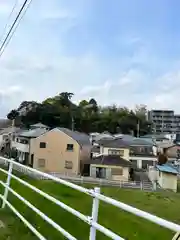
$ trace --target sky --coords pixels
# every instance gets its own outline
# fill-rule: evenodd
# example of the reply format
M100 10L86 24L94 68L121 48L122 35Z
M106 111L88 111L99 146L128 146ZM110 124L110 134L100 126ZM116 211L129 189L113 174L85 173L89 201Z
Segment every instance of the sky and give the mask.
M178 101L180 93L180 17L179 13L180 5L179 0L153 0L149 1L139 0L65 0L53 0L49 1L39 0L32 0L31 4L9 44L0 59L0 116L4 117L12 109L17 107L24 100L42 101L46 98L65 91L74 93L73 101L78 102L83 99L95 98L100 105L108 105L113 104L133 108L138 104L145 104L150 109L171 109L180 114L180 105ZM10 13L16 0L0 0L0 38L3 32L8 19L10 25L24 0L19 0L14 13L9 20Z

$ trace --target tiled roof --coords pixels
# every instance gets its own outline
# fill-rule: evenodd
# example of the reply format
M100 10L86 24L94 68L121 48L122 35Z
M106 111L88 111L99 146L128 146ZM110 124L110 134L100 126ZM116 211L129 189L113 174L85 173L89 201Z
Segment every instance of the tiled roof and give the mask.
M162 172L165 172L174 174L178 174L178 172L174 167L167 164L162 164L164 165L156 165L157 169Z
M129 143L121 139L114 139L108 140L110 139L106 140L108 139L104 140L102 140L98 141L98 144L105 147L114 148L129 148Z
M34 138L38 137L43 134L47 132L47 130L39 128L35 129L26 131L28 130L26 130L22 132L20 132L19 136L24 137L30 138Z
M3 134L15 132L19 131L20 128L12 127L7 127L9 128L5 128L1 130L0 129L0 134Z
M42 128L47 128L49 127L41 123L37 123L32 125L31 126L31 127Z
M65 128L56 128L58 129L66 134L72 138L76 141L81 145L91 145L89 136L87 134L78 132L77 131L73 131L69 129Z
M128 167L132 166L132 163L129 161L124 159L119 156L109 155L105 156L100 156L92 159L90 163L90 164L94 164L109 165L120 166L124 167Z

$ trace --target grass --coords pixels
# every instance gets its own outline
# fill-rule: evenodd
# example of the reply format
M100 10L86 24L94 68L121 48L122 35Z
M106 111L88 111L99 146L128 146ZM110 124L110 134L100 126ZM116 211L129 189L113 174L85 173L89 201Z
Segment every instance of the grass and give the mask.
M161 239L166 240L172 239L173 233L170 231L126 212L120 210L108 204L101 202L99 212L99 223L115 232L125 239L138 240L157 240ZM100 189L104 194L126 203L164 218L180 224L180 217L179 213L180 207L180 195L172 193L151 193L135 190L129 190L114 188L108 188L104 187ZM89 238L89 226L76 218L76 217L60 208L17 182L12 180L12 186L15 190L54 220L61 226L73 235L80 240L85 240ZM86 195L62 185L46 180L42 181L29 179L29 182L72 207L87 215L91 215L92 198ZM5 211L0 210L0 220L5 224L5 228L1 228L0 233L0 240L19 240L23 239L30 240L35 240L37 239L24 225L18 218L16 218L10 210L6 209ZM63 236L29 209L11 194L9 194L9 200L26 218L29 221L49 240L65 239ZM103 240L110 239L98 232L97 237L98 240ZM0 174L0 179L5 179L4 175ZM0 193L4 192L3 191L2 187L0 187Z

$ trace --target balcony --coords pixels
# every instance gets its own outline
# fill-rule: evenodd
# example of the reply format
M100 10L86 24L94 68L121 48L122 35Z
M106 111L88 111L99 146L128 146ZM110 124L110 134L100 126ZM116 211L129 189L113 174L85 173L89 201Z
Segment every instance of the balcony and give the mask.
M29 144L25 144L13 141L12 142L12 147L15 148L19 151L23 152L27 152L28 154L29 150Z

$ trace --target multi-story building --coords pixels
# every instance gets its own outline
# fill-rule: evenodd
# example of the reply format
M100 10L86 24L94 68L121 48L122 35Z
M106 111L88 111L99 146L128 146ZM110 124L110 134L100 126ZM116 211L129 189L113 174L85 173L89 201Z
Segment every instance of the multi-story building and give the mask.
M148 120L152 122L153 124L153 129L155 133L169 133L173 134L176 133L180 133L180 115L175 115L174 111L172 110L152 110L148 112Z

